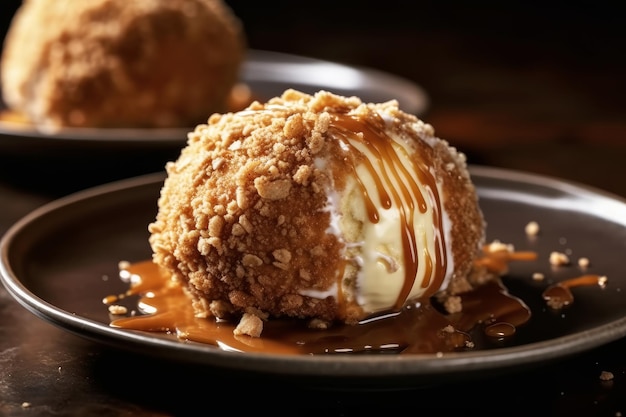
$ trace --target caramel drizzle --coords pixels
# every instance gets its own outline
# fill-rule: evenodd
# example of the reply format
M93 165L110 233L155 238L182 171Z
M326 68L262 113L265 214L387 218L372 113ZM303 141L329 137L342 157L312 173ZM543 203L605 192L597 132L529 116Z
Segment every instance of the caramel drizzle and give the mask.
M547 305L553 309L557 310L568 306L574 302L574 296L570 289L572 288L582 286L588 286L597 285L603 287L605 284L606 277L594 274L586 274L578 277L571 278L555 284L553 284L546 288L542 294L543 299L546 301Z
M346 145L356 154L363 155L353 143L357 142L363 144L374 156L381 174L377 173L372 161L366 157L361 161L369 172L375 183L380 197L380 205L385 208L390 208L394 203L398 206L402 223L402 240L405 265L405 277L403 286L395 304L396 309L401 308L407 300L417 277L420 247L415 231L415 210L425 213L428 208L426 200L420 191L419 185L414 176L403 164L393 146L394 140L385 133L384 122L380 116L368 119L364 119L342 114L334 114L332 125L347 141ZM421 246L426 264L422 287L427 289L425 297L429 297L437 291L444 281L447 268L446 248L442 234L443 227L441 214L442 208L434 177L423 162L412 161L415 175L428 191L430 199L433 203L433 221L435 225L435 258L434 262L425 244ZM380 215L363 183L356 173L356 164L352 164L355 175L365 201L371 223L378 223ZM396 179L397 185L391 180Z
M483 253L483 256L478 258L474 261L474 265L478 267L484 267L488 270L499 275L503 275L508 272L509 265L511 261L532 261L537 259L537 253L533 251L515 251L501 250L491 251L489 245L484 245L482 249Z

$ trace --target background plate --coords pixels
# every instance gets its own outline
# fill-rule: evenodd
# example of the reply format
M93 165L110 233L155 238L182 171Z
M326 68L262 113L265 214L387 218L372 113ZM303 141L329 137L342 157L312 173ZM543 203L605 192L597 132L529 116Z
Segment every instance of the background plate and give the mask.
M250 87L255 98L264 101L281 94L286 88L294 88L310 94L322 89L346 96L356 95L368 102L382 102L396 98L404 111L420 116L427 109L428 99L423 89L411 81L400 77L370 68L358 68L312 58L270 51L249 50L242 68L240 80ZM32 146L85 146L123 149L171 147L180 148L186 141L186 134L195 127L181 128L65 128L53 134L41 132L33 128L20 127L14 123L0 121L0 150L17 152L23 150L32 154L33 150ZM0 109L5 108L4 104L0 102Z
M181 149L186 143L187 133L195 127L163 129L124 129L66 128L54 134L46 134L31 128L24 128L14 124L0 121L0 175L14 179L18 184L56 193L64 194L107 182L163 170L166 162L177 158ZM295 88L308 93L313 93L322 89L348 96L355 95L369 102L382 102L397 98L401 109L419 116L424 113L428 105L428 97L422 88L411 81L394 75L368 68L358 68L317 59L270 51L250 50L242 68L241 81L247 84L256 98L262 101L281 94L286 88ZM44 176L33 172L45 172ZM0 110L5 106L0 102Z
M434 355L380 355L290 356L225 352L208 345L180 342L164 334L128 331L108 327L109 315L101 300L106 295L127 289L117 276L117 265L120 260L137 261L150 257L147 226L156 213L156 201L165 174L152 174L82 191L43 206L16 223L0 241L0 271L3 284L22 305L43 319L79 335L120 349L194 365L282 378L332 388L404 388L513 371L572 355L617 339L626 334L626 279L622 254L626 252L626 202L614 196L586 187L546 177L474 165L471 169L488 225L488 238L514 244L517 250L533 250L539 253L538 261L512 263L510 272L504 279L511 292L524 300L532 310L533 316L510 343L480 351ZM588 257L592 263L587 272L608 275L608 286L574 288L575 302L558 314L546 308L540 293L550 283L581 275L575 261L579 257ZM554 269L548 264L549 253L556 250L569 253L574 265ZM524 228L529 221L538 221L542 233L532 240L525 235ZM532 281L533 272L544 272L546 281Z

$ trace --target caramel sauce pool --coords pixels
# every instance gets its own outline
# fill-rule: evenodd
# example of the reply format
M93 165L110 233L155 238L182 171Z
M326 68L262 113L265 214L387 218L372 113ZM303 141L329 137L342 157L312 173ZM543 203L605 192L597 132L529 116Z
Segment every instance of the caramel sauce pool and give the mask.
M110 326L129 329L173 333L180 339L216 345L225 350L293 354L352 353L360 352L425 353L456 351L471 347L470 330L477 321L514 310L518 313L510 316L513 326L520 325L530 317L529 311L521 301L507 294L503 286L495 282L480 288L473 296L477 299L487 298L492 309L488 310L481 307L484 303L469 303L467 310L456 320L443 315L434 305L428 302L407 306L398 312L364 321L357 325L337 325L325 330L309 329L304 320L274 319L265 322L262 336L257 338L232 334L237 323L195 317L189 299L178 284L173 282L150 260L128 265L126 270L133 278L133 284L125 296L140 295L139 305L141 310L151 312L147 314L114 319ZM104 300L110 303L116 297L108 297Z
M478 331L488 339L501 341L512 337L518 327L524 325L531 318L531 312L522 300L510 294L499 278L478 287L470 292L461 295L463 309L462 313L446 314L429 299L407 305L399 311L364 320L357 325L337 325L325 330L309 329L305 321L292 319L272 319L264 323L262 337L237 336L232 333L237 323L195 317L189 299L178 284L172 281L150 260L125 265L120 271L131 283L129 290L120 296L108 295L102 302L110 305L125 297L137 296L140 314L125 316L113 316L110 326L120 328L174 334L182 341L192 341L216 346L224 350L288 354L392 353L401 354L450 352L474 349L471 333ZM595 275L584 275L548 287L543 294L548 303L550 298L567 301L551 307L562 307L574 302L569 288L576 286L602 285L602 277ZM535 260L534 252L497 252L478 259L477 264L486 265L494 272L504 272L510 260Z

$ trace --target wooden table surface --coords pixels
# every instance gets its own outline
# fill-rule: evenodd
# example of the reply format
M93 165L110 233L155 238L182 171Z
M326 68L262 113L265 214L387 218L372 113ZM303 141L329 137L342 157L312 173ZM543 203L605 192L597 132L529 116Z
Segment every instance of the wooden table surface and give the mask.
M383 70L409 79L422 86L429 96L429 108L421 117L435 127L437 134L466 153L471 164L488 165L548 175L591 186L626 198L626 40L620 8L601 3L559 6L515 1L487 7L458 1L428 4L393 1L375 3L318 1L306 3L288 1L248 2L228 1L245 24L250 48L290 53ZM324 410L326 415L419 414L424 410L440 408L439 416L468 411L481 415L618 416L626 414L626 340L620 340L558 363L523 373L487 379L471 386L451 381L450 385L415 390L382 392L321 392L226 378L221 383L206 375L207 389L182 380L194 369L125 355L55 328L26 311L0 287L0 415L37 416L51 415L164 416L194 415L195 406L181 396L201 396L207 404L224 404L227 412L249 413L260 410L281 415L312 415ZM11 174L11 162L3 158L6 169L0 169L0 234L31 210L66 193L105 181L100 177L81 178L62 191L34 186ZM148 391L137 379L154 373L179 380ZM5 27L18 1L3 2ZM606 369L616 376L610 384L601 382L598 375ZM33 404L29 409L21 407L25 400ZM37 166L20 167L28 172ZM224 396L234 396L225 403Z

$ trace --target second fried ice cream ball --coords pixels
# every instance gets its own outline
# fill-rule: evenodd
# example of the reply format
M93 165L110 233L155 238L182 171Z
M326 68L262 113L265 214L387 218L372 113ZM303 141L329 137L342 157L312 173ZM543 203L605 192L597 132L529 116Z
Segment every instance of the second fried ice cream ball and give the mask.
M54 130L64 127L189 127L202 122L212 112L225 111L228 97L239 76L239 69L244 58L246 43L241 22L221 0L53 0L26 0L15 15L5 39L1 67L3 98L7 106L42 130Z

